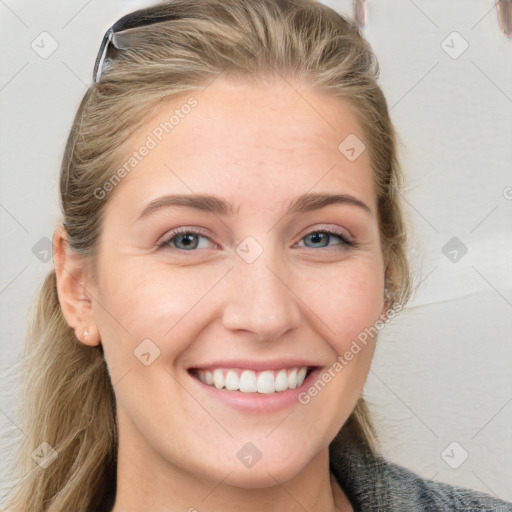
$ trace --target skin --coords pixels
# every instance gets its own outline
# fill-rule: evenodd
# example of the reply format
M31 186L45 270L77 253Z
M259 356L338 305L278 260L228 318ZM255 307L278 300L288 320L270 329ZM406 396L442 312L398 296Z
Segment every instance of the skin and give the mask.
M272 360L299 356L327 368L350 347L353 340L384 313L384 263L381 250L374 184L367 150L351 163L337 147L352 132L364 141L361 127L348 104L304 84L273 80L264 84L236 83L220 77L204 89L166 103L127 141L127 155L141 146L154 128L192 95L199 103L117 186L105 211L97 258L98 282L91 278L83 261L67 247L65 232L58 226L53 237L59 298L65 318L84 344L102 344L116 395L119 431L118 488L113 512L151 511L296 511L352 511L348 498L329 472L328 446L355 406L367 378L375 346L375 338L307 405L295 403L287 409L265 414L239 411L204 393L185 370L192 365L222 359ZM223 197L233 205L234 213L225 217L181 207L159 209L141 220L137 217L151 200L167 194L209 193ZM285 216L283 212L292 199L306 192L349 193L369 206L371 213L351 204L335 204L310 212ZM191 250L183 249L178 236L164 248L155 249L157 242L170 237L172 228L194 226L204 231ZM263 247L262 255L249 264L234 250L249 235ZM305 236L323 229L343 229L358 243L358 247L345 246L337 236L318 241ZM133 353L142 340L150 338L161 354L147 367ZM235 455L249 441L261 451L263 457L249 469ZM85 340L80 334L86 329L90 332Z

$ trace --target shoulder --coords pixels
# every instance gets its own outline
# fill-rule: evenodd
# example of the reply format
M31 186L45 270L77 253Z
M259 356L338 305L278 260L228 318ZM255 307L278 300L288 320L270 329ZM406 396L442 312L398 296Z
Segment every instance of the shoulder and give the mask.
M380 467L380 485L386 487L391 510L438 511L465 511L469 512L478 511L512 512L512 504L486 494L474 490L453 486L446 483L425 479L406 468L387 460L382 459Z
M408 469L393 462L359 445L348 443L345 447L330 447L330 461L331 471L338 481L354 506L354 510L383 512L388 511L398 512L402 511L427 512L456 511L474 512L479 511L502 512L512 512L512 504L480 492L426 479Z

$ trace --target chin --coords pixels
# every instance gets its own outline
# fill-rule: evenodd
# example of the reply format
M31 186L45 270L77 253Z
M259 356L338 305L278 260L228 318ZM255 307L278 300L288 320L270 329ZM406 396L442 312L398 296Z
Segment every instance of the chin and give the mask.
M292 479L300 473L303 468L302 466L292 465L288 463L284 464L283 461L276 460L264 466L261 459L256 465L251 468L238 468L231 473L224 483L241 488L251 489L252 488L263 488L272 487L276 485L284 483Z
M224 482L229 485L247 489L271 487L288 481L294 478L304 470L311 461L313 457L308 458L307 451L301 442L296 442L294 447L286 450L273 448L269 446L262 447L261 452L255 452L252 460L243 461L243 455L240 459L236 456L234 461L230 460L224 467L221 463L215 467L216 479L222 480L231 472Z

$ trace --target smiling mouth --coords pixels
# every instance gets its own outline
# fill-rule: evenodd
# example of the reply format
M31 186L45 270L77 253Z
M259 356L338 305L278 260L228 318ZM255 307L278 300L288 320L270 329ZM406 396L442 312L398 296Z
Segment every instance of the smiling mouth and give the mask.
M188 370L191 375L207 385L218 389L246 393L272 394L294 389L302 385L304 381L316 367L304 367L285 368L276 370L271 370L255 371L247 369L235 368L217 368L213 369L195 368L191 368Z

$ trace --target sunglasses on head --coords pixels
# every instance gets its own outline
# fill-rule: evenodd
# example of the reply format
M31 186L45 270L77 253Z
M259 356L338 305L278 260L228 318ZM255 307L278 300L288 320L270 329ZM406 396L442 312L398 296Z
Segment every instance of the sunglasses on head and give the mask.
M136 46L137 39L140 38L139 28L144 27L161 22L179 18L176 14L169 14L168 7L162 6L158 6L139 10L124 16L117 21L108 29L103 38L95 63L93 74L93 81L97 83L100 82L107 61L115 58L117 51Z

